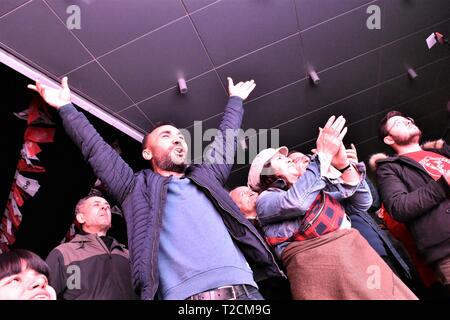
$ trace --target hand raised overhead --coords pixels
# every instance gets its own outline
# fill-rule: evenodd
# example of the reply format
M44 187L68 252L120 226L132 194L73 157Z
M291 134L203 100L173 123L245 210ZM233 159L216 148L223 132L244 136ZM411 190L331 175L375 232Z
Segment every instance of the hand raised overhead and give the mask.
M71 102L71 96L67 77L64 77L61 82L61 88L57 88L57 89L46 86L42 84L37 80L35 85L28 85L27 87L39 93L44 100L51 106L57 109Z
M252 92L256 85L253 80L244 82L239 82L235 86L231 77L227 77L228 81L229 96L237 96L244 100L248 97L251 92Z

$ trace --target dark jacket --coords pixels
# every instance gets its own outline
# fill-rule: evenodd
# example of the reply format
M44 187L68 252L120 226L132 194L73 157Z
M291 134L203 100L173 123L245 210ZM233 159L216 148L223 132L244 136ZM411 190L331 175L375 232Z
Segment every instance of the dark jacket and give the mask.
M78 146L98 177L105 185L109 194L121 205L126 221L132 273L133 284L136 290L140 292L142 299L153 299L159 285L158 260L159 242L162 219L164 211L169 177L164 177L155 173L150 169L140 171L135 173L109 145L98 134L83 114L79 112L71 105L66 105L59 109L65 130ZM225 139L220 139L216 137L208 154L220 160L213 164L205 163L197 165L191 165L186 172L186 176L202 190L214 204L218 210L231 236L243 252L256 275L261 276L254 281L273 276L284 276L277 265L274 258L265 242L251 223L247 221L224 188L225 183L231 171L232 165L230 159L226 159L227 154L234 154L236 150L237 138L232 141ZM225 130L240 128L243 115L242 99L238 97L231 97L225 109L219 132L225 134Z
M396 268L395 268L399 275L402 279L412 279L411 271L408 265L394 246L392 242L384 231L378 226L368 212L358 212L350 215L352 226L352 228L358 230L371 246L381 257L390 259Z
M377 161L377 179L382 198L388 212L398 221L406 223L416 241L417 246L428 263L434 262L450 255L450 188L444 177L436 181L425 171L421 165L407 157L394 155ZM426 149L450 158L450 147L445 143L442 149Z
M46 260L50 270L50 284L55 290L59 299L70 300L125 300L136 299L132 285L128 251L125 246L119 243L114 238L109 250L100 237L95 234L77 234L70 242L62 244L52 250Z

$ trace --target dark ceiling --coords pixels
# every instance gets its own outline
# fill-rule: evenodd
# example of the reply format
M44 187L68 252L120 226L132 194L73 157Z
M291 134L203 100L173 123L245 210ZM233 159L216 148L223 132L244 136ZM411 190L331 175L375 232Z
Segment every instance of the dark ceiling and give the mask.
M344 114L350 126L345 143L355 143L363 159L384 147L376 139L376 124L387 110L399 109L416 118L427 138L441 137L449 122L445 108L450 96L450 50L439 44L428 50L425 40L434 30L450 36L450 0L444 0L195 0L1 0L0 5L0 47L55 80L67 75L73 91L143 133L157 121L166 120L192 130L193 120L203 120L203 129L217 127L226 101L226 77L230 76L237 80L255 79L257 86L245 106L244 129L280 128L280 144L306 151L312 147L319 126L332 114ZM377 5L381 11L381 30L369 30L365 24L370 15L366 11L370 5ZM80 7L81 29L70 30L65 26L70 14L66 13L67 7L74 4ZM244 184L248 165L237 165L229 185ZM186 95L180 95L176 84L179 77L186 78L189 90ZM314 68L322 81L315 87L307 76L308 68ZM406 73L408 67L413 67L419 75L413 82Z

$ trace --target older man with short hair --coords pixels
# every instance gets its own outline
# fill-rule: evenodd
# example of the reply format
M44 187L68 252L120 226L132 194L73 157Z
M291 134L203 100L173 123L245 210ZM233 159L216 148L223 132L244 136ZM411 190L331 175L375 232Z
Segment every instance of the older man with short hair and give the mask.
M50 283L55 289L60 299L69 300L131 300L137 297L133 291L130 271L128 250L112 237L106 235L111 226L111 216L110 205L104 198L90 195L81 199L76 206L75 213L77 222L81 230L70 242L62 244L51 251L46 261L50 268Z

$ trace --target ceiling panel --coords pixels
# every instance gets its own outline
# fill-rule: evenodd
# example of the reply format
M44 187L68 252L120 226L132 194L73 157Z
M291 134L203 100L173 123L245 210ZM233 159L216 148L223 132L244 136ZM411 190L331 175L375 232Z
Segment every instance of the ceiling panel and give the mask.
M381 30L369 30L366 25L367 16L365 7L348 13L337 18L302 32L301 36L305 50L305 56L308 64L314 69L318 71L349 59L370 50L377 48L381 42Z
M181 0L187 8L188 12L192 12L199 9L204 7L215 2L218 2L222 0Z
M307 103L313 108L321 107L334 101L345 97L377 84L378 74L379 51L374 51L323 72L319 73L320 81L319 85L314 85L309 81L309 89L307 92ZM351 79L351 81L344 81L347 79Z
M390 110L398 110L416 119L423 118L430 114L440 110L445 110L448 102L450 98L449 91L450 88L447 85L447 87L430 91L412 100L390 108Z
M149 121L144 113L139 109L135 106L126 109L116 114L121 118L138 130L143 134L147 132L152 128L153 124Z
M450 1L446 0L434 0L430 1L416 0L380 0L379 5L381 9L382 32L383 36L383 43L386 43L415 32L449 18L450 16Z
M200 11L192 14L193 21L210 55L215 66L218 66L226 62L295 33L298 31L296 20L295 12L292 1L267 0L263 1L255 0L244 1L238 0L223 0Z
M242 81L254 79L257 85L249 98L252 99L300 79L305 78L306 73L300 46L300 39L298 34L277 43L225 65L217 69L224 84L228 83L226 77L230 76L237 81Z
M367 110L374 110L376 105L377 88L374 88L335 103L294 120L279 127L282 144L290 147L300 144L317 137L318 129L319 126L323 127L329 117L333 115L337 116L342 115L346 118L348 125L365 117L367 117Z
M68 30L49 9L42 1L34 1L0 19L0 41L19 53L29 59L54 75L61 75L91 60L90 55L86 52L78 41L72 36Z
M439 139L441 139L446 132L447 134L447 142L450 133L448 132L449 128L449 124L450 120L447 112L445 109L441 109L427 115L423 118L417 121L419 127L423 133L422 138L422 142Z
M308 85L308 80L305 79L261 98L250 102L245 105L245 112L243 122L243 128L247 129L250 128L270 128L306 112L312 111L306 102L306 93Z
M438 70L438 74L437 78L436 83L435 82L436 87L441 87L446 85L450 83L450 57L439 61L438 63L439 65Z
M165 24L186 14L185 10L179 0L154 0L150 1L134 0L126 0L126 10L124 10L124 0L110 0L106 1L80 1L76 2L80 9L81 29L73 29L72 31L96 57L107 52ZM74 0L46 0L64 22L71 16L66 11L69 6L74 4ZM101 41L97 40L101 37Z
M381 68L380 81L384 81L403 73L406 73L409 67L416 68L436 60L450 55L449 50L441 45L436 45L430 50L427 46L425 39L433 32L438 30L444 34L450 34L450 19L444 22L435 27L429 28L424 31L419 32L400 41L395 42L381 49Z
M443 90L431 90L416 98L384 109L365 119L349 126L349 130L346 136L346 141L363 141L377 136L378 132L378 126L379 122L385 115L389 111L396 110L402 112L407 115L412 117L417 120L427 116L429 114L438 112L441 110L445 111L446 105L449 98L448 91L448 87ZM437 129L442 131L446 126L436 122ZM423 124L423 121L418 121L419 127ZM443 122L447 121L445 116Z
M373 2L373 0L319 0L321 1L313 0L294 0L301 30L303 30L314 25L344 13L365 4L369 5L368 3Z
M244 129L280 128L280 143L308 151L314 144L318 126L323 125L330 114L344 114L351 126L345 142L361 144L363 155L380 147L374 139L378 118L389 108L412 110L413 115L423 119L431 112L430 119L448 120L439 109L450 96L450 54L447 48L438 45L431 50L426 49L424 40L432 30L450 34L449 0L320 0L202 0L108 1L80 1L82 29L72 31L98 59L90 55L65 26L67 6L75 3L68 0L35 0L0 18L0 40L19 58L57 78L68 73L69 83L76 91L143 133L151 128L154 122L168 120L193 132L192 121L201 119L203 130L219 126L226 100L226 76L232 76L237 81L255 79L257 86L245 105ZM367 7L372 4L379 5L381 9L382 30L367 30ZM25 0L9 1L0 1L0 15L21 4ZM314 67L322 80L317 87L306 76L307 67ZM189 91L184 97L178 92L177 80L180 76L187 79ZM405 73L405 65L412 65L420 76L415 82L410 81ZM244 167L241 179L249 170ZM202 147L210 142L202 141Z
M4 15L14 9L25 3L30 0L3 0L1 1L0 2L0 17Z
M179 89L175 88L168 91L143 102L138 105L139 107L153 123L164 120L172 122L179 127L187 127L193 125L195 120L199 121L223 112L225 106L227 101L227 95L218 78L216 73L213 71L187 82L188 92L184 95L180 94Z
M92 62L68 74L70 86L77 89L85 95L97 101L107 108L112 112L117 112L133 104L133 103L104 71L97 62Z
M441 66L438 62L416 70L419 76L415 80L411 80L407 75L400 76L390 81L383 83L380 87L380 92L379 103L385 108L389 108L397 104L413 98L425 93L433 89L436 82L437 76Z
M177 84L177 78L182 77L188 79L207 71L212 67L190 23L188 18L184 18L113 52L99 59L100 62L120 84L136 103L159 92L167 89ZM126 60L126 67L123 66Z

